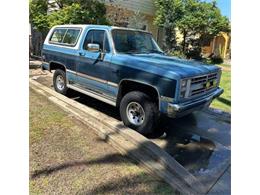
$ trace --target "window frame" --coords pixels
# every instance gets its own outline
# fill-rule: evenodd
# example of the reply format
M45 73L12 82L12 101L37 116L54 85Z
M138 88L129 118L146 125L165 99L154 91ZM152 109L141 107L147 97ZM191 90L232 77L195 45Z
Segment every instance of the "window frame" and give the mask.
M87 37L89 34L90 33L93 31L102 31L104 32L103 45L102 52L104 52L104 48L105 38L107 38L109 49L111 51L107 51L104 53L111 53L113 50L111 46L111 44L109 40L109 35L107 31L108 30L103 29L89 28L91 29L87 29L89 30L87 31L82 44L82 49L85 51L90 52L92 51L88 51L85 47L84 49L86 38L87 40Z
M58 27L54 29L48 41L49 44L59 45L63 46L74 47L77 45L79 38L82 32L82 28L80 27ZM75 30L79 30L79 33L76 40L74 44L63 43L63 42L68 30L72 30L70 29ZM51 41L51 39L55 31L59 29L65 29L65 32L63 38L62 36L62 41L61 43L57 42Z

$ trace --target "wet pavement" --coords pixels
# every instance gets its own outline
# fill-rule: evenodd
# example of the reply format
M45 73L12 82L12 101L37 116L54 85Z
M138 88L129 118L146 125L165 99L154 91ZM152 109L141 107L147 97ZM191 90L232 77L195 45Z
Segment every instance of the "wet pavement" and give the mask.
M230 166L230 149L215 141L214 141L193 133L176 132L169 135L165 134L159 138L153 139L151 140L158 145L163 149L169 154L199 180L206 188L210 189L218 180L225 172Z
M162 133L149 139L152 141L168 153L208 188L210 189L209 194L213 194L217 193L224 194L230 194L230 175L231 177L230 169L231 143L230 139L231 135L230 128L230 122L215 114L210 114L210 112L198 111L183 118L175 119L163 118L159 128ZM91 107L112 117L120 121L119 110L116 108L80 93L71 90L68 95L68 97L77 101L87 106ZM52 87L52 78L48 75L34 77L37 81L46 86Z

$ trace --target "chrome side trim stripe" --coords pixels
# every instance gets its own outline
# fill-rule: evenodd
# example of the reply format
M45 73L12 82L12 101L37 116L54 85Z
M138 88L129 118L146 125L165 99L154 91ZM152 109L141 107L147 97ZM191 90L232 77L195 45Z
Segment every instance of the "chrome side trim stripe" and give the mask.
M95 77L91 76L81 73L77 72L67 69L66 71L70 73L75 74L82 77L92 80L105 84L107 84L113 87L118 87L118 84L108 81Z
M116 106L116 101L111 100L105 97L100 95L100 94L94 92L86 89L82 89L78 87L74 86L70 84L67 84L67 87L75 90L89 96L104 102L109 104L113 106Z
M91 76L81 73L77 72L77 75L88 79L96 81L101 83L105 84L108 82L105 80L101 79Z
M108 85L118 88L118 84L108 81Z
M73 74L76 74L76 72L68 69L65 71Z

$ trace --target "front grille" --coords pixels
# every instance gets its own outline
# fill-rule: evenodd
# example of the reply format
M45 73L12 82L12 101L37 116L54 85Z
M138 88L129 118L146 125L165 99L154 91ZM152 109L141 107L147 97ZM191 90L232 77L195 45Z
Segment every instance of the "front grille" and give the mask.
M211 73L211 74L200 76L195 77L191 78L190 89L189 93L189 97L190 97L205 93L211 90L212 89L217 87L218 83L218 73Z

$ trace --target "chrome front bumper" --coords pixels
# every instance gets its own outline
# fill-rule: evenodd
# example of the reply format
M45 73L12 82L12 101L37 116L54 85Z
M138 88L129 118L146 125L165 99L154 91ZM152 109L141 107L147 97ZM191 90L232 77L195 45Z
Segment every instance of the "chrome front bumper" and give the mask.
M167 111L167 115L170 117L174 118L183 116L188 114L196 110L202 109L203 108L209 106L213 99L221 95L224 91L223 89L219 88L218 87L215 91L208 95L195 100L192 100L184 103L176 104L168 103Z

